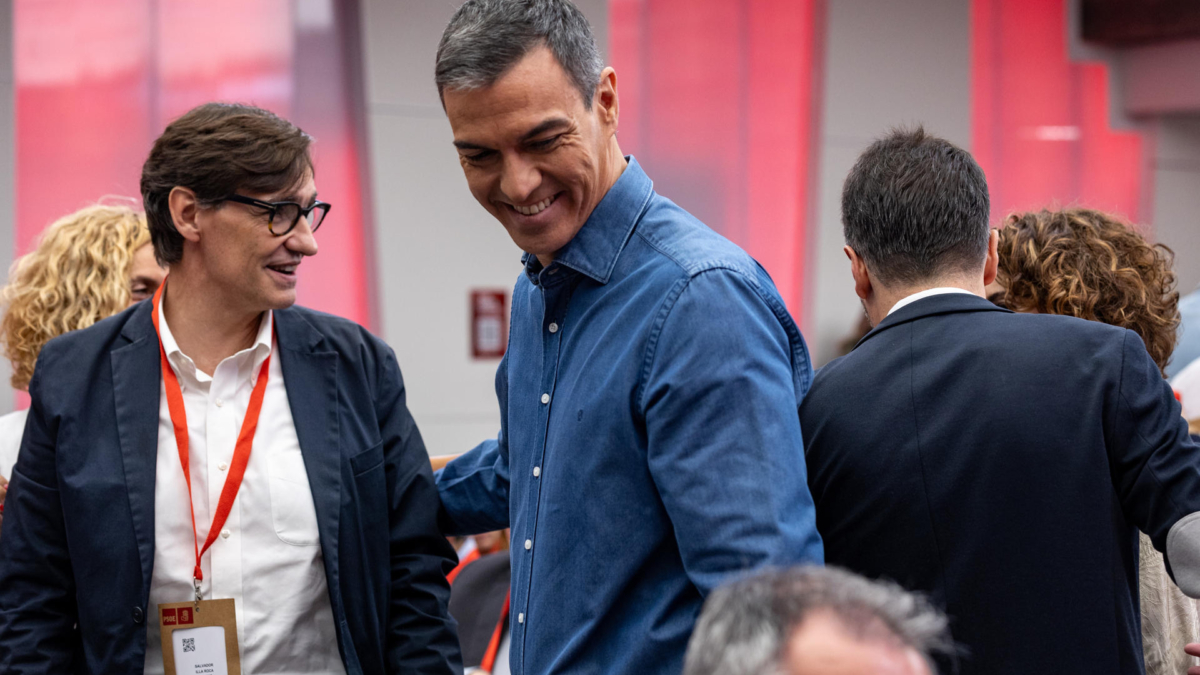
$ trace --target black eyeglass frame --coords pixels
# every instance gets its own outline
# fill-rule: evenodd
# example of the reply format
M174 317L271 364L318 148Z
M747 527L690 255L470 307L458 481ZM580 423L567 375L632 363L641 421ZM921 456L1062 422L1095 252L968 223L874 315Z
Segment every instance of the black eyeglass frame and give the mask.
M268 214L268 228L273 236L284 236L290 233L298 224L301 217L305 217L308 221L312 232L316 232L323 223L331 208L331 204L317 200L307 208L296 202L287 201L277 202L268 202L240 195L234 194L218 199L217 203L228 201L256 207L266 210ZM275 221L280 209L286 206L294 206L297 210L297 214L285 231L277 232ZM319 209L322 214L316 225L312 226L311 212Z

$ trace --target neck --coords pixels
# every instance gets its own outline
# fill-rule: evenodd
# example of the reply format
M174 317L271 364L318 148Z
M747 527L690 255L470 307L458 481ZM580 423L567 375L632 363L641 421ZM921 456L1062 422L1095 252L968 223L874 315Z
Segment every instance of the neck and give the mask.
M936 288L958 288L982 297L986 297L984 284L982 278L971 279L966 277L945 277L923 281L917 284L898 287L887 287L876 285L873 290L873 296L865 304L870 322L874 326L884 319L895 305L908 296L924 291Z
M601 172L603 177L604 185L596 202L585 217L585 223L594 210L620 178L628 164L623 155L616 138L615 134L611 139L604 154ZM552 253L534 255L544 267L548 267L555 258L557 251Z
M257 336L263 311L237 311L221 300L219 294L206 291L204 283L192 283L186 272L173 266L164 292L162 313L181 351L189 357L202 372L212 375L217 365L226 358L253 345Z

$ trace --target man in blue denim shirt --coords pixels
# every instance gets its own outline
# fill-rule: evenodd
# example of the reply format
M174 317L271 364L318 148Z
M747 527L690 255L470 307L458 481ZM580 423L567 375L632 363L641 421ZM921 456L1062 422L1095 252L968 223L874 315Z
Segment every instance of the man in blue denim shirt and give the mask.
M502 419L500 433L449 464L437 477L448 532L464 534L512 527L511 662L512 673L679 673L689 637L705 596L723 580L763 566L823 561L808 485L797 408L813 377L804 342L767 274L752 258L652 189L652 183L633 158L624 158L616 141L618 106L616 74L603 66L585 18L566 0L469 0L453 17L438 48L437 81L469 187L480 204L501 222L527 255L514 291L509 348L495 378Z

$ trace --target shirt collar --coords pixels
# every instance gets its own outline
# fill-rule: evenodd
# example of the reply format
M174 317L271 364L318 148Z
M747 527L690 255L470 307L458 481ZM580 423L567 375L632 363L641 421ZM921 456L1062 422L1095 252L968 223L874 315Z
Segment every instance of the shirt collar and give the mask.
M956 293L975 295L967 290L955 287L938 287L921 291L910 295L897 302L888 312L887 316L889 316L905 306L922 299L938 295Z
M248 378L253 381L262 363L272 351L273 311L269 310L263 314L254 345L229 357L238 361L239 380ZM184 377L196 384L206 384L212 381L211 376L197 369L192 359L181 351L168 325L162 305L163 301L161 296L159 300L158 313L160 318L159 333L163 348L177 377Z
M653 184L633 156L627 156L628 163L622 174L597 205L578 233L555 256L555 263L579 272L603 284L607 283L618 258L642 214L652 193ZM543 268L536 256L525 252L522 258L527 274L535 284Z

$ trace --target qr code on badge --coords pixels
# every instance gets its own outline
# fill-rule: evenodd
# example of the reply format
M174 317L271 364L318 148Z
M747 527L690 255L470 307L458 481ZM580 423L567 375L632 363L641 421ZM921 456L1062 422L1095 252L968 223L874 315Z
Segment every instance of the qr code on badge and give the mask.
M182 638L182 650L184 653L191 652L195 652L195 638Z

